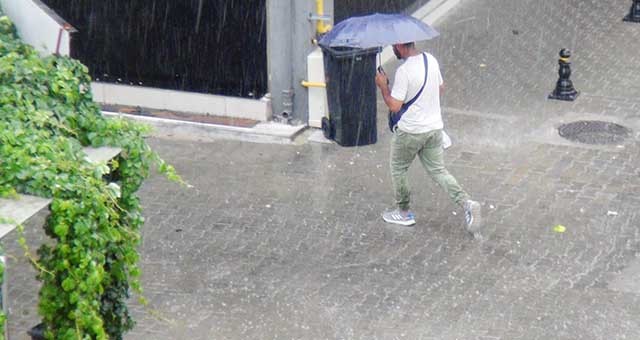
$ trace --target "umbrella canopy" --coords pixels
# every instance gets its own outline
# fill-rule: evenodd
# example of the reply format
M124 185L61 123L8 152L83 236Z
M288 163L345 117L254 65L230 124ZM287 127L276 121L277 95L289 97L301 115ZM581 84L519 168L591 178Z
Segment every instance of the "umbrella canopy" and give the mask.
M352 17L340 22L320 40L319 45L327 47L342 47L365 48L379 47L388 45L433 39L439 35L437 31L425 23L408 15L400 14L384 14L376 13L366 16Z

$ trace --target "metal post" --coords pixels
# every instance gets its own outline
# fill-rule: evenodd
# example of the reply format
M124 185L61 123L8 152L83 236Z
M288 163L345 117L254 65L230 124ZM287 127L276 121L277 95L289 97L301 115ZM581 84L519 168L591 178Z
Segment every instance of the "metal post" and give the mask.
M549 99L553 99L569 101L574 101L579 94L574 87L570 79L571 71L569 59L571 55L570 50L566 49L562 49L559 54L560 55L559 62L559 78L557 82L556 87L553 92L549 95Z
M293 19L293 8L294 0L267 0L267 45L268 85L271 98L272 111L274 118L279 118L285 116L290 117L292 108L288 107L285 103L291 101L287 91L291 91L292 85L292 70L291 66Z
M308 92L306 88L301 85L301 82L307 78L307 57L314 47L311 41L315 38L316 22L309 20L309 15L316 11L316 4L314 0L304 0L306 1L295 0L294 16L292 62L293 70L293 86L294 91L293 102L294 113L293 120L294 122L307 124L309 118L308 105Z
M308 122L307 90L300 83L306 79L307 70L306 66L307 56L313 49L312 40L315 34L316 23L309 20L309 15L315 11L315 0L267 0L267 47L269 90L271 97L273 115L275 120L296 124Z

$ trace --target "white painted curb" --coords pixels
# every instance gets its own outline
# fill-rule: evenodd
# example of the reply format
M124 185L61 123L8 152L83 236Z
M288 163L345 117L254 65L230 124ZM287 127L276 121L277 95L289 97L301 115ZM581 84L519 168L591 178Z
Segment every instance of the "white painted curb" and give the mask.
M107 117L119 117L133 120L148 124L154 128L153 136L160 137L168 137L189 140L199 140L210 141L222 139L229 139L260 143L291 144L296 136L306 129L306 125L302 125L294 126L272 122L261 122L252 128L241 127L176 120L106 111L102 111L103 115Z

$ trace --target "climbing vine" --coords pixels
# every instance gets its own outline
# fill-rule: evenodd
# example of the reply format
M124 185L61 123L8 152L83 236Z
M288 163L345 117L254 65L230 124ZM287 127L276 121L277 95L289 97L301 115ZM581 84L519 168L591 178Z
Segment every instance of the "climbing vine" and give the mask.
M53 241L38 248L35 264L42 287L39 294L39 311L45 327L45 336L49 339L122 339L124 333L134 325L126 305L130 289L140 292L137 246L140 242L140 229L144 221L141 206L136 192L154 164L171 180L182 182L173 167L167 164L149 147L144 138L149 132L147 127L122 119L108 119L103 117L98 106L93 102L90 87L91 80L86 67L77 61L66 57L56 56L41 57L35 50L18 39L14 26L5 15L0 20L0 197L9 197L21 193L53 198L44 228L45 232ZM86 146L111 146L123 148L119 157L105 164L92 164L81 149Z

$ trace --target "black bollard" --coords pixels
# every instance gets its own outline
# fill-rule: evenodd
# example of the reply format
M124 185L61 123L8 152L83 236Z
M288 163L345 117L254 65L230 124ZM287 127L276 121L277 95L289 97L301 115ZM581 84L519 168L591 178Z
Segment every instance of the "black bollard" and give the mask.
M623 19L624 21L640 23L640 0L633 0L633 3L630 10L629 14Z
M573 86L572 82L570 79L571 71L569 59L571 55L570 50L566 49L562 49L559 54L560 55L559 62L559 78L557 82L556 87L552 93L547 98L552 99L570 101L574 101L579 94Z

